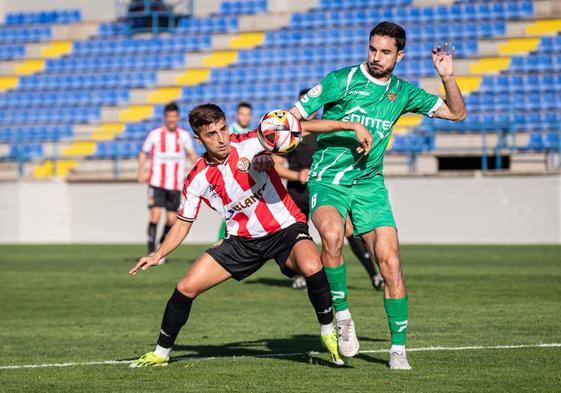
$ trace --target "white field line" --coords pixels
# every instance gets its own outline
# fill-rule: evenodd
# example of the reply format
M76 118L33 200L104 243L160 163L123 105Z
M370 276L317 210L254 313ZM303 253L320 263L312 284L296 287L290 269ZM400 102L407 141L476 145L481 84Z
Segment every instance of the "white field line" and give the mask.
M521 349L528 348L561 348L561 343L547 343L543 344L531 344L509 345L485 346L472 346L450 347L435 346L431 347L407 348L407 352L422 352L445 351L464 351L487 350ZM73 362L41 364L19 365L6 365L0 366L0 369L18 369L39 368L62 367L98 365L111 365L130 364L132 360L107 360L103 361ZM247 356L221 356L207 357L185 356L174 357L175 360L188 361L214 360L223 359L263 358L292 357L307 355L316 355L320 352L310 352L282 353L259 354ZM360 353L388 353L388 349L377 349L375 350L361 350Z

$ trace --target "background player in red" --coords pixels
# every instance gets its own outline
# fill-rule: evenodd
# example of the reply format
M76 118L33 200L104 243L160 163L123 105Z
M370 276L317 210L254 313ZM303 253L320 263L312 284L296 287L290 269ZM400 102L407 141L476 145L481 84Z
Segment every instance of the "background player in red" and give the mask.
M309 194L307 186L307 182L312 162L312 157L317 148L316 135L303 130L302 136L302 140L295 150L286 155L277 155L273 156L276 170L282 178L287 180L287 188L288 192L302 212L306 215L308 221L310 209L309 202ZM353 237L353 227L350 218L347 216L347 222L345 227L347 240L354 254L364 267L374 288L378 290L382 289L384 284L383 277L377 273L373 259L366 247L364 241L359 237ZM292 287L295 289L303 289L306 285L304 278L297 274L293 279ZM299 100L308 92L308 88L299 93ZM315 111L310 117L312 120L316 118L317 114Z
M316 246L309 235L305 217L288 194L272 164L270 155L263 155L264 149L259 140L256 130L240 135L229 135L225 114L219 107L213 104L204 104L193 109L189 115L189 121L197 139L205 146L206 152L197 162L185 180L177 221L172 227L160 248L152 255L141 258L129 272L133 276L140 270L146 270L178 247L188 234L203 202L223 216L227 224L227 235L222 241L210 248L197 259L178 283L165 309L157 346L154 351L141 356L131 367L164 365L168 363L170 351L180 330L187 321L193 300L200 294L230 278L241 280L256 272L268 259L275 259L282 273L290 277L298 272L306 278L309 299L315 310L320 327L322 341L329 352L333 363L340 365L345 364L338 353L337 336L332 323L333 317L330 289ZM368 131L358 123L349 123L334 121L316 121L306 123L317 132L327 132L338 128L349 129L356 127L356 134L362 146L360 150L368 151L371 141ZM271 162L271 169L260 172L253 167L255 159L264 157Z
M185 156L189 158L191 162L195 163L198 157L193 148L193 140L189 133L178 126L180 113L176 102L165 105L164 112L164 125L149 132L145 140L138 158L138 182L143 183L148 182L148 205L150 212L148 231L148 250L150 254L156 250L156 241L157 225L160 219L162 209L166 209L166 223L160 239L161 243L176 220L176 216L180 201L180 191L185 175ZM149 172L147 176L145 169L147 156L149 159ZM166 260L162 259L161 264Z

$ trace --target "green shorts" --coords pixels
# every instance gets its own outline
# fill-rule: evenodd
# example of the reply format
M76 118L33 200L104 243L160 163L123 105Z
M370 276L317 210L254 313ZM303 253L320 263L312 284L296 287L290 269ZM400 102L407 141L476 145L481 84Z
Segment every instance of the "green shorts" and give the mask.
M346 219L348 213L354 228L353 234L356 236L384 226L396 227L395 221L384 180L383 176L375 176L373 178L362 180L351 186L334 184L321 182L311 182L308 184L310 196L310 215L312 218L315 210L322 206L333 206L338 210L342 217Z

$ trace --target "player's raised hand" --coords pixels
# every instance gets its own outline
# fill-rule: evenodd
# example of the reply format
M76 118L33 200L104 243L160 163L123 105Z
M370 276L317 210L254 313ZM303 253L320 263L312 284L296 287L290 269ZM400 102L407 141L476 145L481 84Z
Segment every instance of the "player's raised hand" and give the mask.
M264 172L269 170L273 168L274 166L274 161L270 153L263 153L254 157L252 161L252 166L256 171L260 172Z
M432 53L433 64L439 75L442 79L449 78L454 76L453 59L455 55L455 49L453 46L449 52L448 50L449 46L447 42L442 49L440 46L433 48Z
M154 256L156 255L148 255L150 256L145 256L139 259L137 263L129 272L130 275L136 275L136 273L140 270L146 270L152 266L157 265L160 259L161 258Z
M373 138L371 134L362 124L357 122L353 122L353 129L355 133L360 145L357 147L356 151L361 154L367 155L372 147Z

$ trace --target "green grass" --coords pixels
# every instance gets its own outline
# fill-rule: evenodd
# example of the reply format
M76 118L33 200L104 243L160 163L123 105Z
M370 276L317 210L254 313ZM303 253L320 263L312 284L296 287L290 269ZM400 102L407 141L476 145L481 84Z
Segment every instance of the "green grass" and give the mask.
M291 290L274 263L270 263L243 283L231 281L211 290L196 300L188 323L179 336L174 363L162 369L130 369L125 365L83 365L61 368L19 369L0 369L0 392L59 392L320 392L337 391L360 392L469 392L558 391L561 384L561 348L486 349L480 350L409 352L412 372L393 372L386 366L387 354L365 353L352 360L349 368L335 369L330 366L319 342L317 325L305 292ZM175 283L204 247L184 246L173 255L170 263L131 278L126 274L144 248L140 246L0 246L0 366L130 359L152 349L159 327L162 311ZM404 246L402 256L410 300L410 323L408 347L533 344L561 342L561 246ZM388 349L389 336L382 304L382 295L373 291L361 266L349 256L350 304L363 350ZM320 354L265 358L261 355L316 351ZM212 360L195 358L217 357Z

